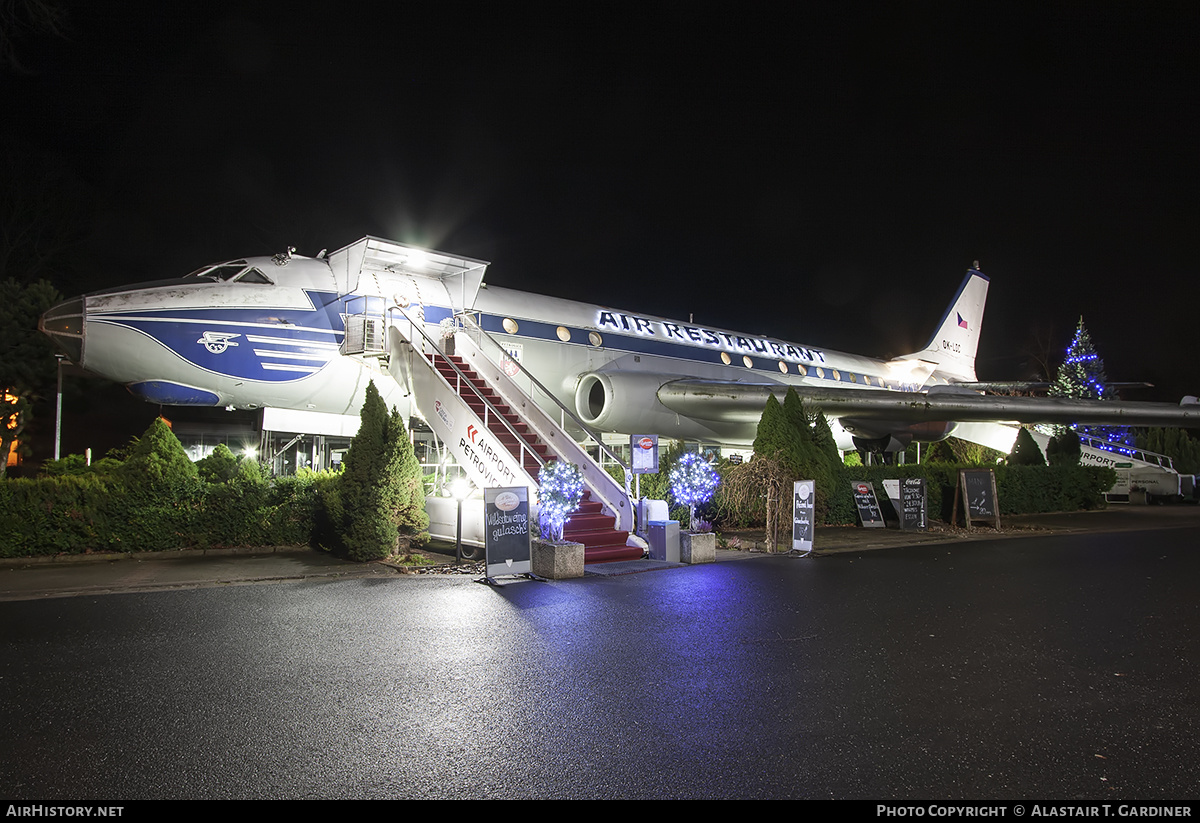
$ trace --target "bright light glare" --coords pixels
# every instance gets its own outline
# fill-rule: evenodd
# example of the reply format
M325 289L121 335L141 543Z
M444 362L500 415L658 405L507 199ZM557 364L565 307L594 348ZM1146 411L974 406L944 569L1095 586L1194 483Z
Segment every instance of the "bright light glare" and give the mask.
M463 500L467 497L471 490L472 483L465 478L460 476L450 483L450 490L453 497L458 500Z
M406 264L409 268L418 269L424 269L428 266L429 258L425 252L417 249L407 249L407 255Z

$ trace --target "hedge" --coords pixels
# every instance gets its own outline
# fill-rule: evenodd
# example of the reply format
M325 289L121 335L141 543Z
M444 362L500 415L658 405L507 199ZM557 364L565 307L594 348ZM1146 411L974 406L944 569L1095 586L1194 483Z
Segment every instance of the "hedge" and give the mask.
M149 486L131 483L117 472L28 479L11 479L0 483L0 558L112 551L157 551L225 546L305 545L312 537L321 475L281 478L267 483L255 469L246 469L226 483L207 483L196 478L179 479L166 485Z

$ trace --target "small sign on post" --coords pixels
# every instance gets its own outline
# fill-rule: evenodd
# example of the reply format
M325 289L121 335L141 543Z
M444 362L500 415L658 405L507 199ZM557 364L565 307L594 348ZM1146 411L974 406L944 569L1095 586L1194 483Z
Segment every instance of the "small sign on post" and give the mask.
M639 501L641 498L640 487L640 475L645 474L657 474L659 469L658 435L631 435L630 440L631 455L630 464L631 471L635 478L635 496ZM639 523L639 533L644 532L644 526Z
M631 468L634 475L647 474L656 474L659 470L658 435L634 435L630 437L631 451Z
M531 574L528 487L484 488L486 575L489 581L495 576L503 574Z

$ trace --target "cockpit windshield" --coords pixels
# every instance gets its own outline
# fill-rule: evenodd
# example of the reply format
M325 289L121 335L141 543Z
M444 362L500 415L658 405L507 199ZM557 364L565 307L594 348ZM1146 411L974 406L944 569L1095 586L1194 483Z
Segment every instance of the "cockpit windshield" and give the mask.
M235 279L241 283L266 284L272 284L272 281L267 277L257 268L251 267Z
M255 267L249 266L245 260L237 260L225 263L204 267L186 275L184 279L201 280L207 280L213 282L227 282L231 281L244 283L272 285L273 281Z

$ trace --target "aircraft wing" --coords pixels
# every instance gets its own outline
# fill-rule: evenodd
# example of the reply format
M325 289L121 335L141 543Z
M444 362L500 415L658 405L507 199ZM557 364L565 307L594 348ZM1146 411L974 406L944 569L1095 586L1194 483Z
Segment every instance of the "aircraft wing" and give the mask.
M1177 405L1166 403L1085 400L1060 398L984 395L952 386L936 387L927 393L858 389L792 386L808 408L820 409L827 417L900 421L916 424L945 421L966 422L1063 423L1157 427L1200 427L1200 403L1186 402ZM681 415L704 420L738 420L746 423L757 421L770 393L782 402L789 386L780 384L757 384L687 379L666 382L658 391L658 400L667 408Z

